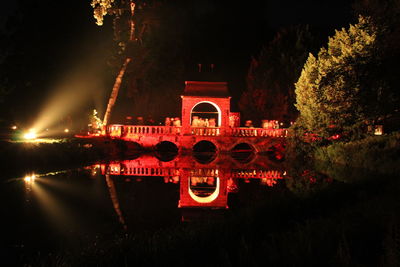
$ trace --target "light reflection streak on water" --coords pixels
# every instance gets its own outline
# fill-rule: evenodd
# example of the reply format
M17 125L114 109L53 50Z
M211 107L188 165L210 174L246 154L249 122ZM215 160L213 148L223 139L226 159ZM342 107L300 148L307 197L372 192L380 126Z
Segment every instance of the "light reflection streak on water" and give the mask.
M7 181L5 182L21 181L21 179L24 183L25 187L25 192L27 193L26 200L26 201L30 201L31 196L29 193L38 181L42 181L41 182L45 181L45 180L41 178L44 177L52 175L56 175L61 173L65 173L67 171L60 171L56 172L50 172L46 174L36 174L32 172L26 175L22 178L18 178L10 179Z
M56 195L42 185L51 186L62 187L63 185L54 181L54 179L45 179L51 176L55 176L69 172L66 170L64 171L51 172L44 174L31 174L19 179L23 179L25 185L26 197L26 202L30 202L34 198L39 204L41 208L47 216L49 220L55 228L62 230L67 228L70 229L77 229L77 223L73 219L72 213L68 209L59 199L57 199Z

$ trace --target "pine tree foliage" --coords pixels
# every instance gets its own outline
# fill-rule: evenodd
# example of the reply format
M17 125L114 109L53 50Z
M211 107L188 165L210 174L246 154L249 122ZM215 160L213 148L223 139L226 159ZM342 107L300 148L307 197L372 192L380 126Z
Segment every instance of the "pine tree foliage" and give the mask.
M376 74L376 70L379 66L379 57L377 51L377 27L367 18L360 16L357 24L350 25L349 29L337 30L334 36L329 38L327 48L320 48L317 58L310 54L298 80L295 85L297 101L296 106L300 112L300 122L304 128L326 137L336 133L351 131L354 126L371 117L376 112L377 98L380 88L380 84L371 78Z

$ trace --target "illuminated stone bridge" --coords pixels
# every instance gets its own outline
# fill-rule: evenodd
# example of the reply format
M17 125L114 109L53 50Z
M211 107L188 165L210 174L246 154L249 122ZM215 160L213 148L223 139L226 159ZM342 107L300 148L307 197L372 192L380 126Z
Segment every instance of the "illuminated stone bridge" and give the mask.
M255 152L259 152L268 151L270 148L282 143L287 134L287 129L240 127L240 114L230 111L230 97L228 93L226 82L199 82L187 81L185 84L185 90L182 96L182 113L181 122L174 126L152 126L111 124L106 126L106 135L113 139L119 139L135 143L144 148L150 148L175 147L180 151L191 151L196 150L196 146L206 146L214 148L217 151L230 151L251 150Z

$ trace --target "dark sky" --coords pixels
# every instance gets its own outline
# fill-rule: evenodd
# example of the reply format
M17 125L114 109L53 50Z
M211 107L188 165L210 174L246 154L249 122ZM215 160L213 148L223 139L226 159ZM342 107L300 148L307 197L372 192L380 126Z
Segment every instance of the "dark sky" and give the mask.
M6 21L11 21L6 28L16 29L17 37L4 43L13 45L12 49L22 54L21 68L25 68L19 75L26 80L26 86L16 88L12 100L23 104L24 109L32 109L43 104L59 82L78 70L89 71L90 75L99 77L99 83L103 82L101 76L105 71L107 58L111 53L112 46L111 19L106 19L104 27L98 27L95 23L90 5L90 0L49 0L35 1L19 0L17 5L14 1L3 2L0 14L2 32ZM186 68L195 68L195 62L214 63L225 70L226 78L234 92L240 91L245 85L244 81L251 56L256 56L263 44L270 40L279 28L293 24L310 24L314 30L325 36L332 35L334 29L347 26L352 19L349 1L342 0L318 1L307 0L299 1L282 0L278 1L260 1L250 0L241 2L220 0L194 0L186 1L190 30L192 65Z
M245 86L245 77L252 56L257 56L262 46L273 38L275 34L280 28L296 24L309 24L312 31L326 42L328 36L333 34L335 29L347 26L352 18L351 1L339 0L315 1L311 0L295 1L286 0L274 1L246 1L239 5L236 1L212 0L194 0L192 6L193 20L192 43L191 47L198 62L215 63L225 70L225 77L230 83L231 94L238 99L236 92L240 92Z

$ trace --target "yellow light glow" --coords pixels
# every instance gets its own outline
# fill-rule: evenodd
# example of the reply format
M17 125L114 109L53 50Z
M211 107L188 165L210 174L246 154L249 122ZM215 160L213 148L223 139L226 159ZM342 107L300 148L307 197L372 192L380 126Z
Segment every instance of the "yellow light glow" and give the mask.
M383 125L375 125L375 128L374 135L382 135L383 133Z
M33 139L27 139L21 142L30 143L38 143L36 144L45 143L50 143L48 144L56 143L60 143L64 141L61 139L45 138L37 138Z
M28 183L33 183L35 181L36 177L36 175L34 174L30 175L25 176L24 181Z
M63 132L68 133L69 131L69 129L67 128L63 130L65 131Z
M92 55L88 55L88 59L84 58L74 67L62 76L60 80L55 82L52 86L52 90L53 94L45 101L32 127L39 133L45 133L50 136L62 134L67 127L71 134L74 123L78 125L85 123L87 118L84 115L88 106L89 107L94 103L98 112L101 114L103 105L103 91L108 93L108 88L104 86L102 81L99 77L99 73L103 73L103 68L100 63L97 52ZM87 67L88 63L91 67ZM51 129L48 131L45 129Z
M36 139L37 135L36 134L33 130L30 130L30 131L24 134L24 138L29 140L34 139Z
M18 127L15 125L11 127L12 130L16 130Z

